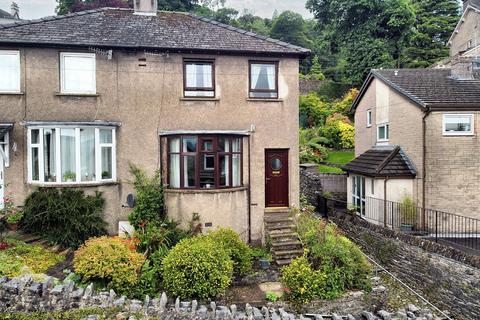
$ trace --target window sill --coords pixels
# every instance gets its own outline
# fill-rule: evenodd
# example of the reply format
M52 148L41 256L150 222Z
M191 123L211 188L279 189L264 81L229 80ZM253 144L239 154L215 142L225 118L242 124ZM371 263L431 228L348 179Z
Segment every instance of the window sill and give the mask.
M472 137L476 135L473 133L443 133L443 136L448 137Z
M99 95L98 93L94 94L84 93L67 93L55 92L54 96L77 97L99 97Z
M76 182L68 183L60 183L52 182L54 183L29 182L28 184L33 186L45 188L74 188L91 187L108 186L117 185L120 183L117 181L106 181L102 182L94 182L74 183Z
M23 95L26 93L22 92L0 92L0 95L9 95L18 96Z
M221 100L218 98L211 98L203 97L205 98L188 97L183 97L179 99L181 100L179 101L216 101L214 102L219 101Z
M273 99L265 98L248 98L245 100L253 102L282 102L284 101L283 99L271 98Z
M204 194L223 193L229 193L234 192L243 191L247 190L247 187L243 186L242 187L238 187L221 189L165 189L165 193L178 194Z

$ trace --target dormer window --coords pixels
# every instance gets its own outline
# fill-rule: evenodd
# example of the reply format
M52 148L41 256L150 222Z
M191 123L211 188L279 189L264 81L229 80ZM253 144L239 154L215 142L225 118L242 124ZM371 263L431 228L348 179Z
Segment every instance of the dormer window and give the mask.
M96 58L94 53L60 53L60 92L66 94L96 94Z
M202 61L184 60L184 97L207 97L211 98L215 97L215 86L214 65L214 61L208 61L200 60Z

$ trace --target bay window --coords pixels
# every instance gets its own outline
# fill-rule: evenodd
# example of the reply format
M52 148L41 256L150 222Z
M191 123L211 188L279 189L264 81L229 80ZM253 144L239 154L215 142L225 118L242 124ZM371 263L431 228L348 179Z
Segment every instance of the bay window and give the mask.
M249 72L249 87L249 98L263 98L278 99L278 62L266 61L250 61Z
M31 183L67 183L86 183L112 181L116 180L115 155L115 128L86 126L84 127L64 126L56 127L28 127L28 178Z
M200 61L184 60L184 97L208 97L212 98L215 97L215 86L214 63L213 61Z
M181 136L173 136L168 139L168 153L169 159L168 172L169 188L180 188L204 189L221 188L238 187L242 185L242 138L238 137L220 135L216 136L190 135L185 135Z

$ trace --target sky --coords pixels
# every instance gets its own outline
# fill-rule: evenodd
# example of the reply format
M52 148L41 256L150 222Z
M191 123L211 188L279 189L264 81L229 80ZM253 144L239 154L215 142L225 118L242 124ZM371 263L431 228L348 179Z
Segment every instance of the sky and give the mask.
M227 0L225 5L236 9L241 13L245 8L257 15L263 17L271 18L275 9L277 9L279 13L286 10L290 10L298 12L307 17L311 17L311 15L305 8L305 0ZM56 0L15 0L18 4L20 8L20 17L24 19L34 19L55 14ZM0 0L0 8L10 13L10 7L12 0Z

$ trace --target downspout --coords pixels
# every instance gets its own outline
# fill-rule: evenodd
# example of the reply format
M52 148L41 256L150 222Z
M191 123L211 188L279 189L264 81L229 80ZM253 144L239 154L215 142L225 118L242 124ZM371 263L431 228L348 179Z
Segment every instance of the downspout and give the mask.
M431 111L428 107L426 107L426 112L425 110L424 115L422 118L422 142L423 146L422 151L422 226L424 229L426 225L425 214L425 207L426 193L425 189L426 185L426 118L430 115Z
M387 227L387 183L389 179L389 178L387 175L384 180L384 214L384 227Z
M248 224L248 242L250 245L252 240L251 223L251 134L253 134L253 130L251 133L248 137L248 183L247 196Z

